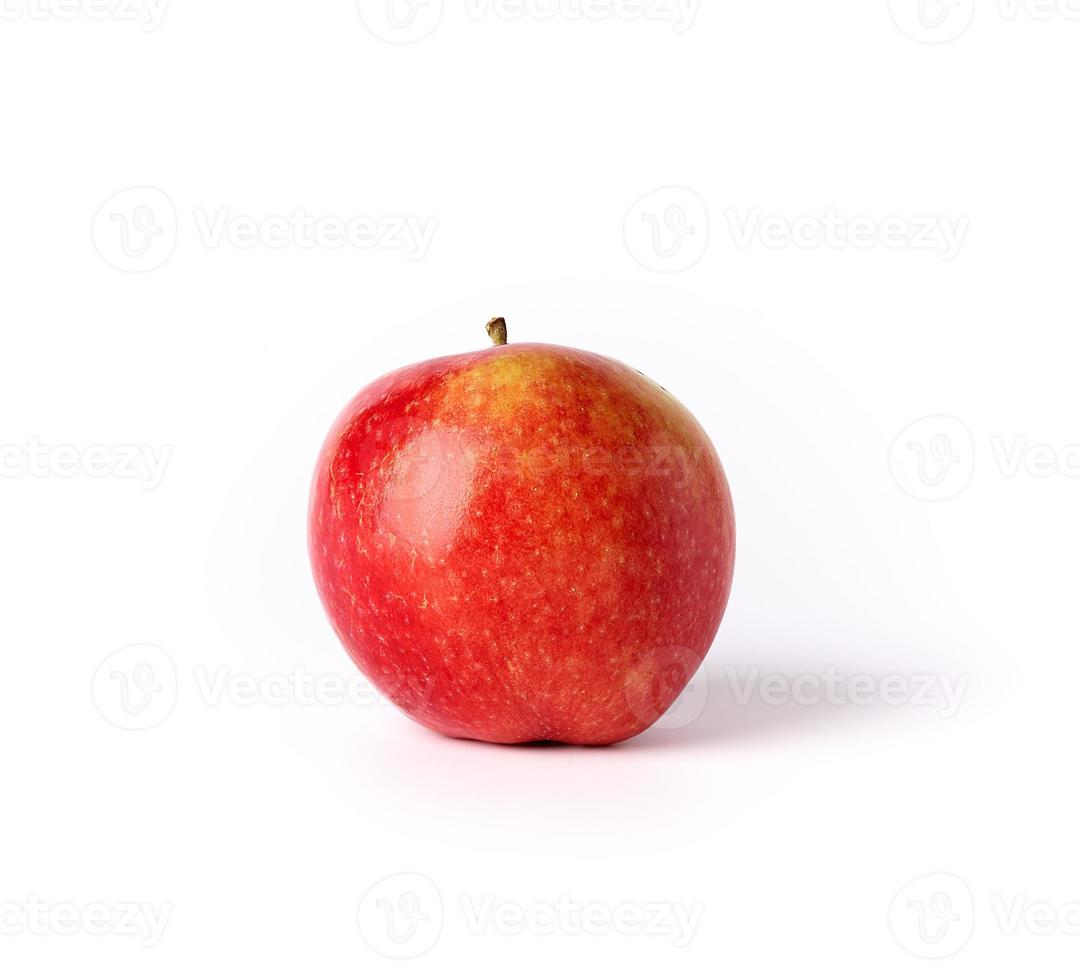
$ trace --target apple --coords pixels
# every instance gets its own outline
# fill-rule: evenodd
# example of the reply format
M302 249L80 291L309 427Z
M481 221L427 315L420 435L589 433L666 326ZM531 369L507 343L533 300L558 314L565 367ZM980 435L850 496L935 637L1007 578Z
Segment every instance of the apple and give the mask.
M618 361L580 350L538 343L507 344L506 323L500 317L487 327L495 345L482 351L438 358L392 372L360 391L335 421L319 457L310 498L309 547L317 588L334 629L352 658L379 691L417 722L445 735L497 743L558 742L585 745L615 744L645 731L673 704L708 652L724 615L733 576L735 526L729 486L716 451L696 419L666 390Z

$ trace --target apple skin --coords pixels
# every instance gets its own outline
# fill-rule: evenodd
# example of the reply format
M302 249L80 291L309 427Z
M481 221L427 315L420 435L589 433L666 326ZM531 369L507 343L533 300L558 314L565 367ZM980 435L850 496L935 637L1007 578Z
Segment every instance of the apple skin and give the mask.
M528 342L436 359L394 371L361 390L336 420L319 457L310 498L309 549L317 588L334 629L352 658L379 691L417 722L444 735L500 743L557 742L597 746L621 742L649 728L675 701L710 649L726 607L733 574L735 526L729 487L717 453L695 418L666 391L632 368L594 353Z

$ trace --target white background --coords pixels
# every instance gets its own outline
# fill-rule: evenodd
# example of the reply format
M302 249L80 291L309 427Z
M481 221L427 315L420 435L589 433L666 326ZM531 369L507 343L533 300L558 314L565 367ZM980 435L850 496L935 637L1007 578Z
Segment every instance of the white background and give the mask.
M1081 952L1081 865L1077 845L1079 450L1078 375L1079 149L1076 129L1081 15L1069 8L991 0L919 8L917 0L710 2L695 8L577 0L527 6L431 0L393 27L382 4L176 1L164 13L127 1L6 0L0 20L2 345L0 523L3 671L0 687L0 970L10 977L373 976L604 976L1072 977ZM318 446L337 410L367 381L406 362L485 346L484 321L506 315L512 338L581 346L634 364L682 398L714 437L734 488L739 532L736 585L708 670L661 728L614 750L506 749L439 739L371 697L327 626L310 581L304 541L307 486ZM166 926L155 936L124 924L127 903L148 903ZM962 692L960 704L922 703L925 684Z

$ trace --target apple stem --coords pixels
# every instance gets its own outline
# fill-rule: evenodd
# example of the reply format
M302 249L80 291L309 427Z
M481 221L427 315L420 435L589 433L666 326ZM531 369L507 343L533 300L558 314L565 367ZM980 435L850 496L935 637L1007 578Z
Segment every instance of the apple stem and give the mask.
M487 332L494 345L499 346L508 344L508 336L506 320L502 317L498 317L491 320L486 326Z

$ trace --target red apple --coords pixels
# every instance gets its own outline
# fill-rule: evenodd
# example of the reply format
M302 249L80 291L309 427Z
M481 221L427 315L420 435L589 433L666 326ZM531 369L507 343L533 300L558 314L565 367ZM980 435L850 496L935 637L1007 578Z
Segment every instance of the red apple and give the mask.
M734 569L734 514L726 478L713 445L693 416L668 392L628 366L593 353L543 344L507 344L504 320L488 325L496 345L484 351L440 358L394 371L364 388L338 417L320 454L310 499L309 544L316 583L331 622L352 658L377 688L414 720L445 735L502 743L546 741L594 745L617 743L646 730L671 706L708 652L724 614Z

